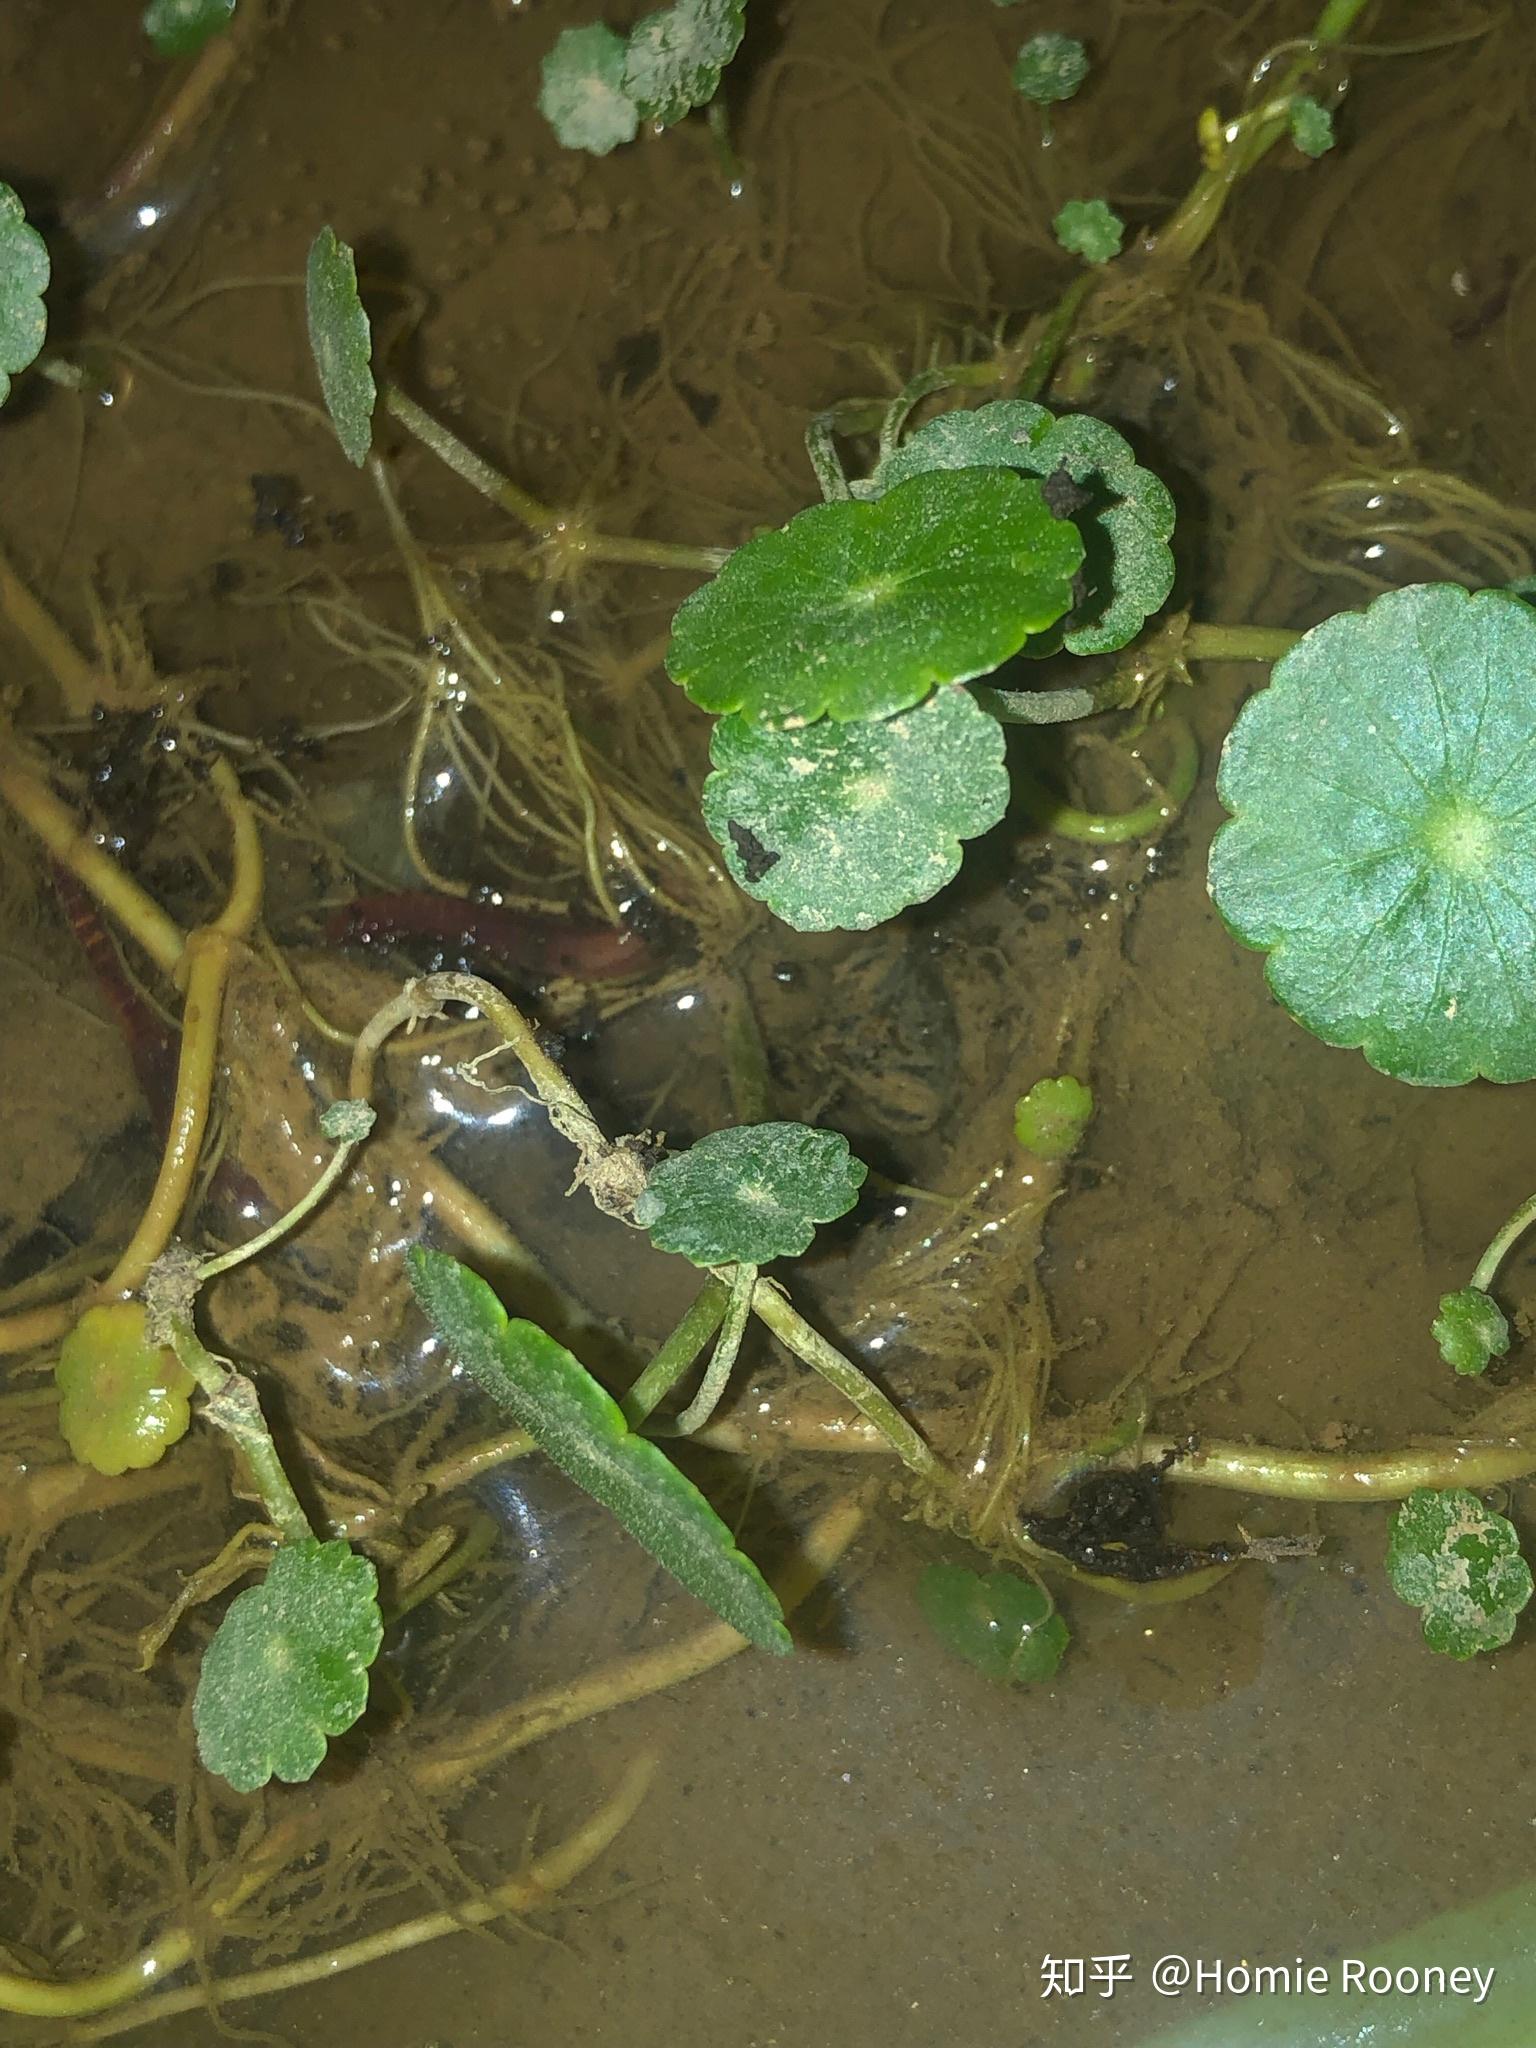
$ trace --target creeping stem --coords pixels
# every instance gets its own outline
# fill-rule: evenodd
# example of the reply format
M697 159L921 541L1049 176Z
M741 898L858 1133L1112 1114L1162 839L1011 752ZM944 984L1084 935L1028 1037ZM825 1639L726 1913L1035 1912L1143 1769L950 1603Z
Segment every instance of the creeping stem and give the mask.
M1489 1291L1500 1265L1514 1243L1536 1218L1536 1194L1532 1194L1514 1213L1491 1241L1474 1271L1470 1286L1484 1292Z
M369 1100L379 1050L392 1031L436 1015L447 1001L466 1005L482 1013L498 1034L503 1047L516 1055L556 1128L579 1152L578 1178L605 1211L632 1223L631 1207L645 1186L645 1170L631 1141L609 1141L580 1093L540 1046L534 1030L507 996L480 978L460 973L439 973L416 979L374 1015L358 1034L348 1091L357 1100ZM876 1384L808 1324L774 1283L758 1278L751 1292L750 1308L790 1350L830 1382L882 1433L898 1456L928 1485L947 1491L955 1482L943 1462Z
M1144 775L1153 792L1146 802L1122 813L1092 813L1072 805L1022 765L1015 772L1015 782L1037 827L1055 837L1100 844L1117 844L1154 835L1166 827L1188 799L1198 778L1199 750L1193 733L1181 718L1165 718L1160 727L1173 744L1173 761L1165 780L1159 783Z

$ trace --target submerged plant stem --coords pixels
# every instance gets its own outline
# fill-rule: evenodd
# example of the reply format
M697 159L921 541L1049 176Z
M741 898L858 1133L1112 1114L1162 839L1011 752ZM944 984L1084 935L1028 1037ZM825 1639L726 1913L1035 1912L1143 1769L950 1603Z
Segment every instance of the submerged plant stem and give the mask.
M716 1346L698 1392L677 1418L675 1427L678 1435L692 1435L710 1419L723 1396L736 1360L751 1312L758 1271L756 1266L743 1263L732 1269L727 1307Z
M1246 661L1275 662L1289 652L1303 636L1297 631L1240 625L1233 626L1192 624L1185 629L1180 651L1185 660Z
M339 1974L500 1918L530 1913L546 1903L604 1854L638 1810L654 1774L654 1758L639 1758L628 1766L617 1790L563 1842L516 1877L462 1900L453 1908L426 1915L288 1963L162 1993L134 2010L80 2032L79 2040L101 2040L211 2004L223 2005L331 1979Z
M1492 1240L1477 1266L1470 1281L1471 1287L1485 1292L1489 1291L1500 1265L1514 1243L1536 1218L1536 1194L1532 1194L1513 1214Z
M731 1290L720 1280L711 1276L646 1368L618 1402L632 1430L640 1427L693 1363L720 1326L731 1299Z
M394 418L474 489L506 510L539 541L549 544L563 566L569 566L576 558L714 573L729 550L603 534L585 530L578 520L542 503L502 474L391 382L382 389L384 405Z
M1200 753L1194 735L1182 719L1171 718L1163 721L1163 729L1174 744L1174 760L1166 780L1148 801L1122 813L1092 813L1071 805L1025 768L1015 770L1015 786L1022 794L1034 823L1052 836L1096 844L1117 844L1155 835L1169 824L1188 799L1198 779Z
M313 1537L315 1533L289 1481L264 1418L251 1380L206 1350L187 1316L176 1316L169 1319L168 1334L179 1361L195 1377L205 1397L203 1418L230 1435L244 1456L269 1517L285 1542L297 1542Z

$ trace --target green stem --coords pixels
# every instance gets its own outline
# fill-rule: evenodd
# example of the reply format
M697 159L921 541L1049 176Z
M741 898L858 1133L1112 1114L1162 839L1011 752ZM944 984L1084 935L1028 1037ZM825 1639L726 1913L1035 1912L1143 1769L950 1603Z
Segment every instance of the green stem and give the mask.
M928 1444L873 1381L810 1326L772 1282L758 1280L752 1296L752 1310L792 1353L819 1373L879 1431L912 1472L939 1493L949 1492L954 1483L953 1476Z
M1536 1194L1532 1194L1513 1214L1492 1240L1475 1270L1470 1283L1473 1288L1488 1293L1500 1265L1515 1241L1536 1219Z
M1288 132L1292 99L1309 81L1316 67L1317 53L1344 40L1369 0L1327 0L1304 50L1295 59L1272 93L1259 105L1230 124L1221 159L1202 173L1179 208L1152 240L1152 259L1160 264L1186 265L1214 230L1235 187Z
M1123 813L1092 813L1071 805L1026 768L1015 769L1015 783L1035 824L1050 836L1097 844L1117 844L1152 836L1164 829L1188 799L1198 778L1199 750L1194 735L1181 719L1164 719L1163 728L1175 745L1174 761L1165 781L1147 802Z
M1300 632L1283 629L1236 625L1231 626L1192 624L1185 631L1181 645L1184 660L1247 661L1275 662L1289 652L1302 637Z
M835 446L835 413L830 411L815 415L806 429L805 440L806 451L824 501L830 503L850 499L851 493L845 472Z
M558 514L513 483L424 410L399 387L388 382L381 393L387 411L453 471L483 495L502 506L533 533L542 538L554 530Z
M1060 355L1071 335L1078 312L1100 281L1097 271L1084 271L1067 287L1046 319L1045 324L1026 361L1017 388L1018 396L1035 401L1049 384Z
M552 543L563 541L570 555L601 561L714 573L726 558L730 550L584 531L579 520L550 508L516 485L394 385L385 384L382 395L385 407L393 417L474 489L503 508L539 540Z
M638 1429L688 1370L723 1321L731 1296L723 1281L710 1277L667 1339L619 1403L630 1428Z
M1507 1483L1536 1471L1536 1448L1509 1442L1483 1444L1461 1441L1443 1445L1365 1453L1302 1452L1242 1443L1203 1442L1191 1457L1178 1457L1166 1474L1168 1480L1293 1500L1341 1503L1399 1500L1419 1488L1465 1487L1475 1490ZM1115 1464L1154 1462L1178 1446L1176 1440L1148 1437Z
M678 1417L675 1427L679 1436L691 1435L709 1420L723 1395L734 1367L749 1316L758 1275L757 1266L741 1262L732 1269L729 1301L720 1334L702 1383L694 1399Z
M269 1517L285 1543L312 1539L315 1533L289 1481L266 1424L253 1383L229 1364L206 1350L187 1315L169 1317L167 1334L180 1362L195 1377L205 1397L202 1413L208 1422L228 1433L244 1456Z
M209 1280L257 1256L286 1235L318 1207L346 1171L353 1155L362 1141L360 1137L341 1141L319 1178L308 1192L283 1215L251 1239L223 1253L198 1262L195 1275L196 1284L199 1288Z

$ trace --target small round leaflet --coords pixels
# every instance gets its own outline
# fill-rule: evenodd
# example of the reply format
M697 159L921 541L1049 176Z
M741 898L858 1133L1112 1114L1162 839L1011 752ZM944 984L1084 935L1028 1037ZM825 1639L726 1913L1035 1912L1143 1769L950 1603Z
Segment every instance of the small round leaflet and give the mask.
M666 1159L654 1171L633 1212L659 1249L681 1255L704 1268L741 1263L756 1265L806 1251L818 1224L844 1215L854 1204L867 1172L841 1135L788 1121L732 1127L707 1134L686 1151Z
M840 721L881 718L911 707L939 684L987 674L1069 609L1084 547L1075 526L1052 516L1037 482L994 469L927 472L871 501L848 499L809 507L781 529L750 540L732 554L716 577L685 601L676 617L666 667L693 702L714 713L738 712L766 722L800 726L826 715Z
M1417 1489L1404 1500L1395 1515L1387 1556L1387 1576L1400 1599L1423 1610L1423 1633L1431 1648L1461 1660L1503 1646L1513 1635L1517 1616L1531 1598L1533 1583L1513 1525L1467 1489L1453 1488L1439 1490Z
M736 882L799 931L866 930L934 894L959 871L962 841L988 831L1004 814L1009 794L1003 728L962 688L950 687L898 717L843 725L827 719L801 730L778 731L739 717L720 720L710 742L714 771L703 785L702 812Z
M1536 1077L1536 614L1513 596L1432 583L1386 593L1361 613L1338 614L1306 634L1242 711L1225 745L1217 792L1234 818L1215 837L1208 880L1218 910L1239 941L1267 952L1269 986L1295 1018L1330 1045L1360 1048L1379 1070L1418 1085L1455 1085L1480 1077L1511 1083Z

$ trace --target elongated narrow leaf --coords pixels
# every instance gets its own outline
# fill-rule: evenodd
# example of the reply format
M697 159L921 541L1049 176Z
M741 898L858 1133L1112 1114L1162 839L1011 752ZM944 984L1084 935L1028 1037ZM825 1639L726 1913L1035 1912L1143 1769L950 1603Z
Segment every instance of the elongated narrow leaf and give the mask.
M309 338L325 403L347 458L360 468L370 451L376 390L371 370L371 330L358 294L353 250L327 226L319 232L309 252L306 275L306 298Z
M570 1352L530 1321L510 1318L488 1284L447 1255L417 1247L407 1257L410 1280L418 1302L468 1374L533 1437L556 1465L611 1513L672 1575L757 1646L782 1654L793 1647L778 1601L752 1562L736 1548L729 1530L699 1491L652 1442L631 1432L618 1406Z

